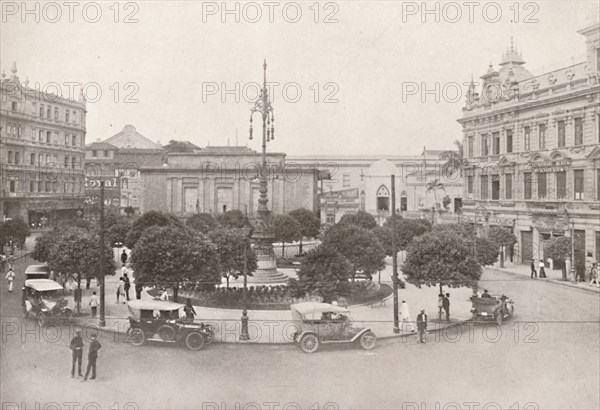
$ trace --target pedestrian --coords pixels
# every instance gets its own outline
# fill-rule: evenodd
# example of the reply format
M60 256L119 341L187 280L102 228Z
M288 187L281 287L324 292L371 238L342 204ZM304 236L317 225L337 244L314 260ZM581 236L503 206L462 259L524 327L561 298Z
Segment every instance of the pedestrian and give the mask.
M535 277L537 277L537 272L535 268L535 264L533 260L532 261L530 266L531 270L531 276L529 276L533 279Z
M489 294L487 289L485 289L481 297L482 298L491 298L491 295Z
M70 293L74 288L74 280L72 275L68 275L67 288L68 292Z
M56 277L54 270L50 270L49 277L50 280L55 281Z
M14 253L14 249L10 254L7 259L9 271L10 270L14 269L15 258Z
M596 286L600 288L599 276L598 267L598 263L594 262L590 270L590 280L591 278L589 285L591 286L595 282Z
M442 302L443 308L445 312L446 317L446 321L450 321L450 299L449 301L450 294L448 293L446 293L445 297L444 297Z
M135 285L136 299L140 300L141 299L141 295L143 288L143 287L142 283L136 282Z
M98 354L98 350L102 347L97 339L97 335L95 333L91 335L92 340L91 340L89 348L87 369L83 381L87 381L91 369L92 376L89 378L92 380L96 378L96 365Z
M116 291L116 303L118 304L121 296L124 295L124 282L123 277L120 277L119 280ZM125 303L125 301L122 302Z
M97 317L96 316L97 310L98 305L99 307L99 303L98 298L96 294L96 291L93 291L93 295L91 296L89 304L91 308L91 313L93 318Z
M538 265L540 269L539 271L540 275L540 278L545 278L546 276L546 271L544 269L544 260L542 259L540 259L540 264Z
M410 332L413 333L415 332L415 327L410 317L409 307L406 301L403 300L401 306L401 319L403 323L402 326L403 330L408 327L410 328Z
M419 334L419 342L421 343L425 343L425 332L427 328L427 316L424 309L422 309L417 317L417 326Z
M190 298L187 298L185 307L184 308L185 315L187 320L193 320L196 314Z
M129 294L130 284L130 280L126 272L123 276L124 284L124 290L127 302L128 301L130 300Z
M4 273L4 270L7 263L7 259L3 252L2 254L1 252L0 257L0 269L1 273Z
M76 333L70 343L70 348L72 351L72 366L71 377L74 378L76 365L77 363L78 375L81 377L83 377L81 369L82 367L82 357L84 345L83 339L81 335L81 330L78 329L74 332Z
M8 291L12 293L13 289L14 280L15 278L15 274L12 268L9 268L8 273L7 271L6 279L8 283Z
M126 264L122 264L121 273L123 275L127 274L129 272L126 266Z
M444 296L441 292L438 296L438 320L442 320L442 317L443 301Z
M123 265L125 265L127 261L128 257L128 256L125 250L124 249L121 255L121 260Z

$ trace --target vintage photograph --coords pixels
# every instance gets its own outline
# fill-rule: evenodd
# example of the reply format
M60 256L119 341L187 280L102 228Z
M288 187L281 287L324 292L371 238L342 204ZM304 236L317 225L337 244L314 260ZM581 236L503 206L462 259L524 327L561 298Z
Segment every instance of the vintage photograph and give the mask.
M0 0L0 410L355 410L600 410L600 5L596 0L482 1L321 0L273 1L128 0L62 1Z

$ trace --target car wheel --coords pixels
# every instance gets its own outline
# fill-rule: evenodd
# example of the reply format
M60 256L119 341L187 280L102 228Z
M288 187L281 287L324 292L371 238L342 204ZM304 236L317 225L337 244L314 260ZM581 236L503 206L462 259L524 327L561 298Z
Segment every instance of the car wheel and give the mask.
M194 331L186 335L185 340L186 345L189 349L193 351L197 351L201 349L203 346L205 341L204 340L204 336L199 332Z
M128 333L128 337L126 337L126 340L129 341L132 345L136 346L140 346L144 344L145 342L145 335L143 331L141 329L137 328L130 328L130 330Z
M301 338L300 342L300 346L302 350L306 353L313 353L317 351L319 347L319 341L316 335L312 334L306 334Z
M501 326L503 321L502 313L500 312L499 311L496 315L496 324L499 326Z
M37 321L39 325L39 326L43 327L47 323L47 319L46 315L42 312L39 312L37 316Z
M366 350L370 350L374 348L376 344L376 337L374 333L370 331L366 331L368 332L363 333L360 338L360 344L362 348Z
M175 340L175 336L176 336L175 330L171 326L167 325L164 325L160 326L157 332L160 338L164 341L170 341Z

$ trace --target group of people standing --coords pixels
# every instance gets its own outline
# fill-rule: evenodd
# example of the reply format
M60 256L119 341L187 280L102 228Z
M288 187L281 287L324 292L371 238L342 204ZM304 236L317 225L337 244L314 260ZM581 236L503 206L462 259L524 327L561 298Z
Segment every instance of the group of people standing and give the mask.
M428 319L424 309L423 308L417 316L416 324L417 326L416 330L413 323L410 318L410 314L408 305L406 301L402 300L400 316L401 317L402 325L403 330L409 327L411 332L418 331L419 337L419 343L425 343L425 336L427 327Z
M541 258L538 265L539 269L539 278L546 278L544 261ZM531 269L531 274L530 276L533 280L533 278L538 277L538 271L536 271L535 266L535 260L532 260L530 267Z
M76 330L76 333L70 343L70 348L72 351L72 366L71 377L74 378L76 366L78 371L78 376L83 377L83 381L87 381L89 375L91 374L90 380L96 379L96 365L98 354L98 350L102 347L100 343L97 339L97 335L95 333L91 335L91 341L89 347L87 369L84 377L82 374L82 362L84 346L84 341L80 330Z

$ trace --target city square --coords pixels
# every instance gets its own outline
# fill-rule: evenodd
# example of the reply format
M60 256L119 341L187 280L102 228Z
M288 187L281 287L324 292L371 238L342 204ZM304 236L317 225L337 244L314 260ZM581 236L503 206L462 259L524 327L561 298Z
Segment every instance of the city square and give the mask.
M208 2L22 3L2 1L0 152L1 386L2 409L449 409L597 409L600 405L600 29L598 5L591 1L526 3L362 2Z

